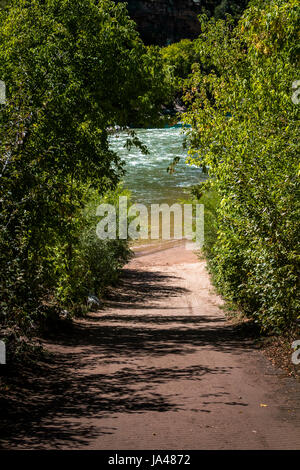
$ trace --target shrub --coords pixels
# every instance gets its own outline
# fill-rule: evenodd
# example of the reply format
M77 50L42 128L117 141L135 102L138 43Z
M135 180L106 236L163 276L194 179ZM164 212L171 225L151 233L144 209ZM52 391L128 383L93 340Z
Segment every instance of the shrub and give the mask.
M298 284L299 274L299 218L300 212L299 189L299 156L298 123L299 107L292 102L292 85L298 75L297 43L297 28L299 11L296 0L275 0L268 3L257 1L252 2L235 28L232 21L202 19L202 33L194 44L200 58L198 67L187 84L186 102L190 105L184 121L191 124L189 162L209 169L211 188L218 193L220 203L217 212L217 238L210 250L210 265L216 285L225 298L235 302L249 317L253 318L264 329L278 332L293 325L298 317L300 304Z

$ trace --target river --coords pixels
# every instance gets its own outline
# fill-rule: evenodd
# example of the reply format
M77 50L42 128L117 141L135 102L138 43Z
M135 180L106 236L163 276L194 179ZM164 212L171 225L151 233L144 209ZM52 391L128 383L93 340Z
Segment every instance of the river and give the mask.
M121 133L110 137L110 147L118 153L126 163L126 174L124 180L124 184L132 193L132 199L136 202L147 204L164 202L169 203L176 202L187 195L187 188L192 186L204 180L205 177L200 169L194 166L190 166L185 163L187 151L183 146L185 138L181 128L163 128L159 129L139 129L135 131L139 138L147 147L150 153L145 156L140 149L133 147L129 152L124 146L128 137L127 133ZM166 171L168 167L172 162L175 156L181 158L175 169L175 173L170 174Z

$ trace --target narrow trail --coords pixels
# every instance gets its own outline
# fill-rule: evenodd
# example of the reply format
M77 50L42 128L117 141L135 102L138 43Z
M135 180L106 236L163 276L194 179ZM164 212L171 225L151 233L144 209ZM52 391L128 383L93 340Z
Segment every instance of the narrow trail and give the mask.
M8 449L204 449L300 449L300 384L274 368L244 333L226 320L221 309L221 299L213 293L204 261L199 261L194 253L177 246L155 253L141 254L130 262L125 268L121 286L111 294L104 309L76 322L71 330L52 337L46 344L52 358L46 369L41 368L38 378L29 375L24 386L27 391L25 400L20 404L21 391L17 389L4 423L5 431L1 447Z

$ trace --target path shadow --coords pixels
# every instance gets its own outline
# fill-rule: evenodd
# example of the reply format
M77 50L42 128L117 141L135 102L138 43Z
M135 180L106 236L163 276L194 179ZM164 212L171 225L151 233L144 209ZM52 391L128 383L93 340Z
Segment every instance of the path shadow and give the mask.
M115 302L120 309L130 303L130 308L134 308L139 305L143 308L148 301L154 302L160 299L174 297L186 294L190 292L188 289L174 285L178 277L170 274L163 274L158 271L151 271L124 269L122 278L119 287L108 290L106 296L106 305L109 306L114 304Z
M0 401L1 417L0 432L2 436L1 447L7 449L81 448L103 434L114 434L116 427L101 426L101 419L108 417L116 417L118 413L175 412L186 409L181 396L176 391L175 382L180 380L197 381L201 390L201 381L207 374L216 375L230 374L230 367L211 367L202 364L183 367L149 367L149 358L163 358L168 355L189 355L201 347L212 347L219 351L240 354L247 346L243 334L231 325L220 323L220 319L183 315L170 316L107 315L103 313L91 322L75 322L70 328L48 338L47 342L55 344L56 352L48 355L46 360L40 361L33 366L13 370L7 383L8 389L1 394ZM115 302L120 309L125 304L138 305L147 301L186 294L190 291L171 285L175 278L157 273L126 270L120 289L111 293L107 302ZM247 406L242 403L230 402L225 392L218 395L219 401L231 406ZM168 394L158 391L159 385L171 383ZM209 413L205 406L193 410L198 412ZM122 321L122 325L114 325L115 321Z
M113 416L119 413L134 413L178 411L187 409L183 399L177 398L176 389L166 395L156 391L155 387L160 384L181 380L196 380L200 382L205 374L228 374L231 368L225 367L191 366L186 368L126 367L113 373L98 373L96 370L87 374L71 367L84 359L84 355L72 354L56 354L48 364L39 364L34 371L24 371L17 379L10 382L11 390L9 396L0 399L1 417L1 448L7 449L28 448L26 449L65 448L75 449L85 445L103 434L113 434L117 427L99 426L99 420L96 425L93 421ZM205 408L196 411L210 412Z

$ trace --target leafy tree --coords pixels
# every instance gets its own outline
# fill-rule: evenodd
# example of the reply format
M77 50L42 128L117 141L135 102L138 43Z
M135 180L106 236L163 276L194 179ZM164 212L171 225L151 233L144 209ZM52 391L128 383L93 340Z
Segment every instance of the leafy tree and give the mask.
M171 69L175 77L180 79L184 79L188 77L192 70L192 66L197 60L197 56L196 51L194 46L194 42L188 39L184 39L177 43L174 43L168 46L161 49L161 54L163 58L166 63Z
M107 128L116 124L123 126L131 122L140 124L149 122L157 116L160 101L168 91L159 53L146 50L137 33L133 21L129 19L125 6L108 0L12 0L9 9L0 12L0 76L7 86L7 103L0 108L1 186L1 232L0 241L1 265L2 321L13 321L30 326L33 318L39 315L50 298L60 296L63 302L71 301L70 295L62 293L75 291L70 285L76 277L81 233L87 224L82 216L84 207L96 190L98 197L115 188L123 172L123 165L118 156L110 150L107 137Z
M217 239L209 251L211 268L216 284L227 299L233 301L264 328L279 331L293 324L299 312L298 280L299 276L299 157L298 130L299 108L292 101L292 84L298 77L297 35L299 15L299 9L297 0L273 0L269 2L255 1L250 4L235 29L230 21L205 19L202 23L202 33L196 41L195 48L199 55L199 64L188 84L186 99L190 106L184 120L192 125L190 136L190 162L209 169L210 178L209 186L219 194L218 223Z

